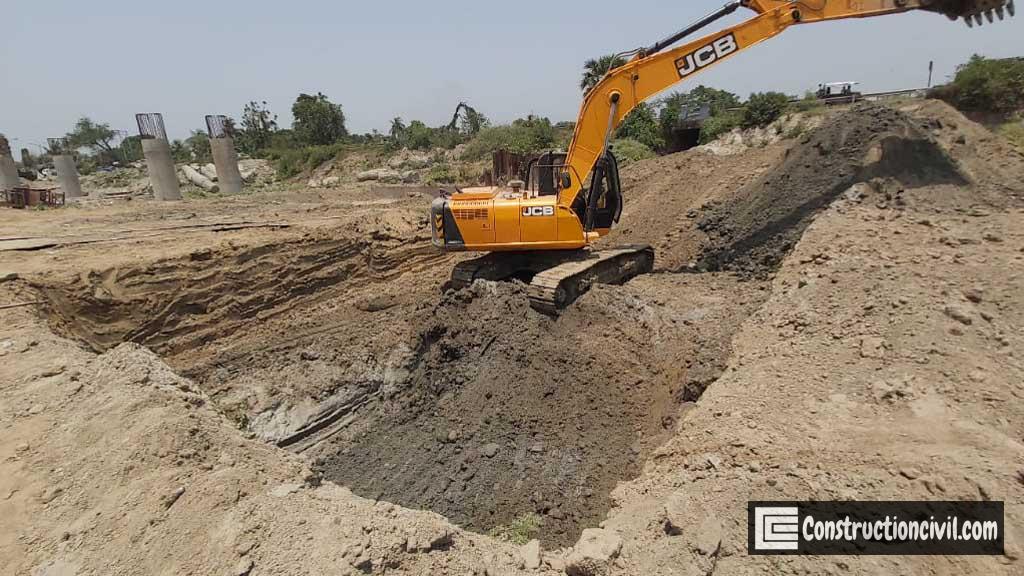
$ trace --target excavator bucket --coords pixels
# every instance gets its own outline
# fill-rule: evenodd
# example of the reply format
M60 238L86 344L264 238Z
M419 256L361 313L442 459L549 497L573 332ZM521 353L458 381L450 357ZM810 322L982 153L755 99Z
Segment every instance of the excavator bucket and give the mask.
M1015 14L1014 0L935 0L925 4L924 9L944 14L952 20L962 18L969 27L983 24L986 19L990 24L997 18L1002 21L1008 14L1012 18Z

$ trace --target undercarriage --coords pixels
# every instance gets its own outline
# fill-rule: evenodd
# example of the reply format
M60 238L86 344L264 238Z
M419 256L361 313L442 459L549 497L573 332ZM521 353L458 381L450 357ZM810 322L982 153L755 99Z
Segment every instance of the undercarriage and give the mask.
M452 272L450 286L456 289L468 286L479 279L496 281L500 280L517 279L529 283L529 298L531 306L544 314L555 315L590 289L593 284L622 284L637 276L652 271L654 262L654 249L647 245L627 245L601 250L549 251L527 252L497 252L459 263Z

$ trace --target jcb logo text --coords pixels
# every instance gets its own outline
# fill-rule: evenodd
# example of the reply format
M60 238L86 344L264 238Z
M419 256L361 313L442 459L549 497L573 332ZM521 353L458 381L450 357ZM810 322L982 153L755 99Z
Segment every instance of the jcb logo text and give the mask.
M696 72L737 51L739 48L734 35L730 33L726 36L722 37L707 45L700 48L681 58L677 59L675 63L680 77L684 78Z

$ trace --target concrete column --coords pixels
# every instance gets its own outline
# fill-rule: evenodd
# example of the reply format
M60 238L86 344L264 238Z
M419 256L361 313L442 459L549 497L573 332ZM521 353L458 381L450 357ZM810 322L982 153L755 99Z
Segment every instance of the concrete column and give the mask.
M15 161L9 152L4 153L0 151L0 191L11 190L21 186Z
M238 159L232 138L228 136L210 138L211 150L217 174L219 191L223 193L230 194L236 194L241 192L243 183L238 165Z
M144 156L146 161L148 173L153 190L155 199L165 201L182 200L175 167L168 142L160 138L143 138L141 142Z
M73 156L69 155L53 155L52 160L57 173L58 181L61 190L64 194L66 200L81 197L83 195L75 162Z

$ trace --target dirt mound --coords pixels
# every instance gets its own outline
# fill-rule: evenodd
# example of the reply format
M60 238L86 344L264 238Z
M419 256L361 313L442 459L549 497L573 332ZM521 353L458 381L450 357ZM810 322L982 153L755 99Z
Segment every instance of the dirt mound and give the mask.
M660 443L662 435L672 430L680 400L694 395L716 375L728 353L729 336L739 323L737 309L753 310L763 295L750 285L740 287L732 278L709 275L655 284L643 278L625 287L597 287L556 322L529 309L524 285L479 282L464 290L450 293L438 304L420 308L426 321L406 367L410 377L382 403L375 417L366 418L321 450L320 467L327 478L351 487L357 494L439 512L464 527L485 531L510 524L529 513L543 516L541 535L547 542L570 544L584 527L598 523L610 505L608 493L617 482L637 475L645 454Z
M897 182L889 196L899 196L903 187L920 187L946 184L963 187L968 181L948 155L921 127L905 114L884 106L863 103L824 123L788 151L784 161L730 197L706 206L696 225L708 236L698 268L709 270L731 269L746 274L762 274L774 270L799 238L815 214L857 183L892 180Z
M740 155L719 156L697 149L631 164L623 169L622 180L625 197L624 211L621 222L605 241L612 245L626 243L646 243L654 246L656 254L656 269L673 271L685 268L697 258L706 235L695 226L701 207L715 199L724 197L748 184L782 160L787 144L775 144L764 148L751 149Z

